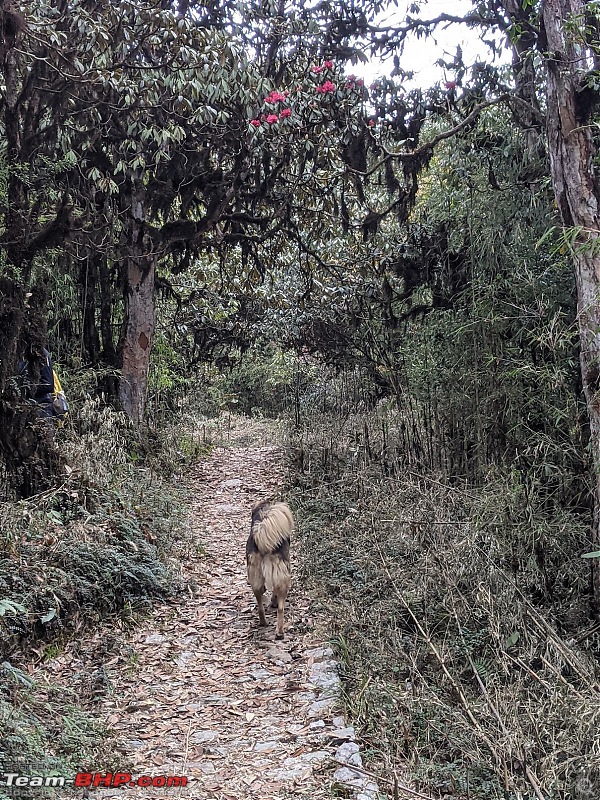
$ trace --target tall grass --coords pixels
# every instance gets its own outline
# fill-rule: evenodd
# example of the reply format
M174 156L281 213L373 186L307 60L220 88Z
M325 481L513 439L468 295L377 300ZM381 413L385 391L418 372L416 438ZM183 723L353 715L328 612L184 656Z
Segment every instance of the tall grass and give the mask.
M570 797L589 778L600 773L598 682L599 629L588 616L588 572L581 555L588 547L587 518L562 505L549 506L546 490L539 491L517 469L490 468L484 485L474 486L431 471L423 472L403 450L404 422L400 413L382 405L374 410L341 415L306 412L287 445L295 468L293 497L299 522L303 575L333 622L333 636L342 662L346 701L385 786L410 783L438 795L456 793L476 797Z

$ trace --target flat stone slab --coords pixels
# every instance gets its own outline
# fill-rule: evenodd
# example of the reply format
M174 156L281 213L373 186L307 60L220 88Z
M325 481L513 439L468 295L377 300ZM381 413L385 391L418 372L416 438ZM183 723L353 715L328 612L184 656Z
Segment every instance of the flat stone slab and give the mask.
M195 743L201 743L213 741L217 738L217 733L212 730L198 730L191 734L190 740Z
M353 741L355 738L355 729L351 726L344 728L337 728L331 731L327 731L323 734L323 738L328 739L333 744L340 744L346 741Z

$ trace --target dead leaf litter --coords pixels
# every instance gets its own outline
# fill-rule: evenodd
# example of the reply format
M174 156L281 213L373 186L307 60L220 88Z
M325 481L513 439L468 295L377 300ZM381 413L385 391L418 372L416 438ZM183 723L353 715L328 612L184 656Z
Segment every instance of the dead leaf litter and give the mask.
M286 608L286 640L275 641L275 610L268 611L268 628L259 628L255 600L246 582L244 555L251 506L258 500L281 495L283 454L279 448L240 441L237 447L219 447L188 476L195 493L189 520L201 547L181 564L181 574L196 590L183 602L158 605L140 627L119 634L121 656L107 659L102 666L109 691L99 697L99 714L112 733L135 781L139 776L187 776L186 787L97 789L82 795L90 800L188 798L195 800L271 800L332 797L332 786L357 800L374 800L381 797L373 780L364 772L353 728L347 725L338 704L339 682L332 652L318 637L326 622L317 618L299 584L293 586ZM52 680L68 680L68 675L85 670L91 647L68 647L60 656L41 667ZM90 772L107 773L102 764L90 765ZM107 631L98 631L93 638L105 636Z

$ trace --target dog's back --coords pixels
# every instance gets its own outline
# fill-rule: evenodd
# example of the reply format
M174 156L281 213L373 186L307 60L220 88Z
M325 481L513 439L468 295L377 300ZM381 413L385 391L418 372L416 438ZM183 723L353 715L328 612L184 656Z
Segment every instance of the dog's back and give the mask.
M261 625L266 624L262 599L265 589L272 592L272 604L277 606L277 638L283 638L284 605L291 583L289 560L290 539L294 523L292 512L285 503L264 501L255 506L252 512L251 529L246 548L246 556L249 581L257 600Z

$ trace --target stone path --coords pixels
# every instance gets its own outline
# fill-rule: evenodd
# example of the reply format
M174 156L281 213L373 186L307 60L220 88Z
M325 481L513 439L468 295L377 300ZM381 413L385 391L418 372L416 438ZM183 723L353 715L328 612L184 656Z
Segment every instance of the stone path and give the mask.
M299 586L294 584L286 608L286 639L275 642L275 611L269 612L267 629L259 628L254 598L246 582L244 556L251 507L258 499L280 495L282 454L276 447L248 445L219 448L188 477L196 488L190 521L203 550L181 564L182 575L196 586L186 602L159 606L147 621L121 641L121 654L103 665L110 692L101 701L101 714L116 735L124 764L133 764L131 776L187 776L187 787L99 789L79 795L100 800L177 797L198 800L266 800L341 796L369 800L382 797L364 770L352 727L348 727L336 703L339 684L332 652L318 637L319 624ZM84 655L66 652L60 659L60 672L85 669ZM107 772L100 763L92 769Z

